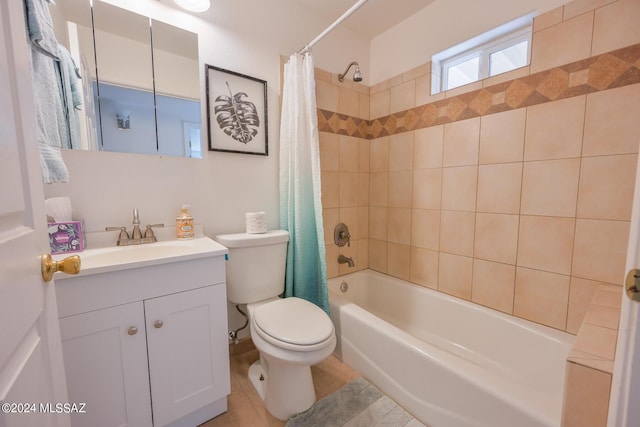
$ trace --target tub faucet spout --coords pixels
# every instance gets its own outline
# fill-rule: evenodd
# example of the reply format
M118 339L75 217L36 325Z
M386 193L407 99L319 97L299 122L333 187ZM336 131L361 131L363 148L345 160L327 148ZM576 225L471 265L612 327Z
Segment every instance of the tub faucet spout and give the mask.
M338 258L338 263L340 264L347 263L349 267L354 267L355 265L354 261L353 261L352 257L346 257L345 255L341 254L340 254Z

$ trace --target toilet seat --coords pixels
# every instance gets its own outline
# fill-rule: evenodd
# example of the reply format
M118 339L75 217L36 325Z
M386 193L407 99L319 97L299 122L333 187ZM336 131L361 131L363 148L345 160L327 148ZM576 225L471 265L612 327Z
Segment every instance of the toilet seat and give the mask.
M334 335L334 326L328 315L316 305L300 298L291 297L276 300L256 307L253 313L252 320L255 331L266 341L278 347L300 351L314 351L328 344Z

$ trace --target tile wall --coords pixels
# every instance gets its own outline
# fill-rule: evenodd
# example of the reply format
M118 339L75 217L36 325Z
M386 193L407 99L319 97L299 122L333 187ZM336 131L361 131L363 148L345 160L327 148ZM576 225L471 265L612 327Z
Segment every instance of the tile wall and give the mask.
M599 316L591 303L598 292L619 296L623 277L640 136L639 106L640 92L640 3L636 0L578 0L535 18L531 66L431 96L430 62L369 88L350 82L338 83L336 76L317 70L317 79L324 215L329 277L354 271L336 262L339 252L354 257L356 269L369 268L514 315L578 335L582 347L570 358L568 408L563 425L605 425L608 398L595 399L593 417L570 402L584 402L577 385L595 375L600 396L608 396L617 324L617 317L590 327L584 315ZM351 247L339 248L333 244L333 228L338 221L348 224L354 238Z

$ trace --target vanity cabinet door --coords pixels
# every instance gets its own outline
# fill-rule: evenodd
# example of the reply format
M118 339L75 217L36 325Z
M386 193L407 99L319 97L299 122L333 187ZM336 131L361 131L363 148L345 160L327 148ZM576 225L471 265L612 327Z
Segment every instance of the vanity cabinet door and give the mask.
M147 356L145 334L145 321L142 301L60 318L64 362L69 394L69 402L86 403L86 413L73 413L71 420L74 427L89 426L94 427L128 426L139 427L152 425Z
M210 286L151 299L144 301L146 324L154 424L158 426L163 426L226 396L230 391L229 365L227 337L226 296L225 284L214 286Z

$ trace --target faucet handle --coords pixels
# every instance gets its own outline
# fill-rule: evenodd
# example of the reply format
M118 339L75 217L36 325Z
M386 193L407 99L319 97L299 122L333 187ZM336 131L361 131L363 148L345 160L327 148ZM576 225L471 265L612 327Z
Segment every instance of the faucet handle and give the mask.
M144 238L147 239L151 239L152 242L156 242L157 240L153 231L152 228L160 228L164 227L164 224L152 224L146 226L146 229L144 234Z
M129 241L130 238L125 226L120 226L122 227L107 227L106 226L105 231L120 231L120 233L118 237L117 244L118 246L127 245Z

